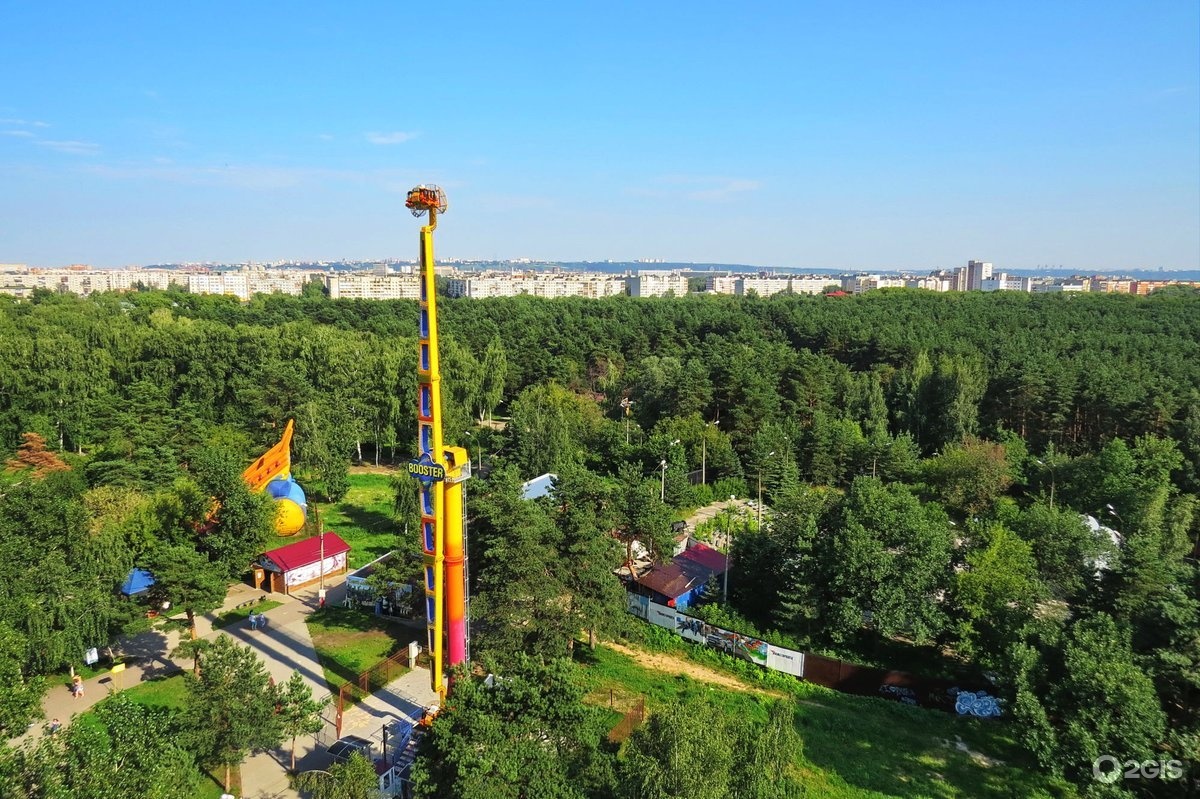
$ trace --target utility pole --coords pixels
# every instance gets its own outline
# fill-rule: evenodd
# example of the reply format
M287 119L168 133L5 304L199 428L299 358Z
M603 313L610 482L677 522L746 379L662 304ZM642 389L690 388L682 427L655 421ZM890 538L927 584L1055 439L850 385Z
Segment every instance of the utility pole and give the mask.
M324 591L325 557L323 527L321 519L319 509L315 509L315 513L318 531L320 554L319 581L319 593Z

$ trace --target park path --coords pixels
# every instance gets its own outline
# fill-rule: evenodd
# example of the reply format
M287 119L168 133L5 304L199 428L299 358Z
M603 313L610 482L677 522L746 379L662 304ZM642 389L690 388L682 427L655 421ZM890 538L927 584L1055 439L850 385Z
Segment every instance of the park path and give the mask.
M257 601L265 593L243 584L232 585L221 608L197 619L197 635L210 640L224 632L240 644L249 646L258 654L277 683L285 682L297 670L318 698L330 694L304 619L317 607L316 588L291 596L271 594L265 596L284 604L266 612L267 625L253 631L245 621L214 631L213 622L220 614ZM72 698L65 676L61 683L52 685L42 702L46 721L33 724L26 732L10 741L13 745L42 736L50 719L59 719L65 727L74 715L82 713L115 691L191 668L189 659L173 659L169 654L180 641L181 632L154 630L118 642L116 651L131 661L124 672L117 675L105 673L85 681L83 698ZM290 740L279 748L253 754L242 766L242 799L298 799L299 794L289 788L286 770L290 763L290 745ZM320 744L321 736L305 736L297 741L297 759L299 768L327 768L330 759ZM337 601L340 585L329 591L329 601Z

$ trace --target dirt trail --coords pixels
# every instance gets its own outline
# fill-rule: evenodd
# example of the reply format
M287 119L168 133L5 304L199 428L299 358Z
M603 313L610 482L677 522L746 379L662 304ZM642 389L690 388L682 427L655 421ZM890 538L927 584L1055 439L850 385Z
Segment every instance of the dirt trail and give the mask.
M736 691L753 693L780 698L784 697L785 693L755 687L735 677L693 662L673 654L635 649L615 642L607 641L604 645L632 659L641 666L659 672L687 676L698 681L716 685Z

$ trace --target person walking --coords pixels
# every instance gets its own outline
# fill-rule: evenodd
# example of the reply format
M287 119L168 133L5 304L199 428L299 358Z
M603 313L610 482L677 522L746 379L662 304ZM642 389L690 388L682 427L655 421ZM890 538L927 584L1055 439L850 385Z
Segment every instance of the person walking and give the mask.
M53 735L59 732L62 726L58 718L53 718L48 727L48 734Z
M72 696L76 699L84 697L84 689L82 677L76 674L72 680L71 688Z
M259 620L259 615L255 611L251 611L248 618L251 630L256 630L258 626Z

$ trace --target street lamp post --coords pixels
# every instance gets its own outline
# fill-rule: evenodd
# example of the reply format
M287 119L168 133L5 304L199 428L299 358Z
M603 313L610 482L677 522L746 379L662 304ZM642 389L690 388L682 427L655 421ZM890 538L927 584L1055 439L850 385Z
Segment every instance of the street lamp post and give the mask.
M723 577L723 604L727 603L728 589L728 578L731 565L733 532L733 527L731 522L725 540L727 562ZM735 495L730 495L728 508L731 508L736 498Z
M702 443L702 484L706 484L706 446L707 430L709 426L717 426L719 420L714 420L714 421L707 423L702 431L701 439Z
M1050 472L1051 478L1051 487L1049 501L1050 510L1053 511L1054 507L1055 481L1055 469L1053 463L1049 463L1040 459L1035 459L1035 462L1040 465L1047 468ZM1111 508L1111 504L1107 507Z
M628 397L624 397L619 404L624 410L626 434L626 442L628 446L630 442L630 419L632 402Z
M665 457L661 460L660 464L662 472L661 477L660 500L661 501L665 502L665 474L668 463L667 458ZM668 455L669 453L669 447L677 445L680 443L680 439L674 439L668 446Z

